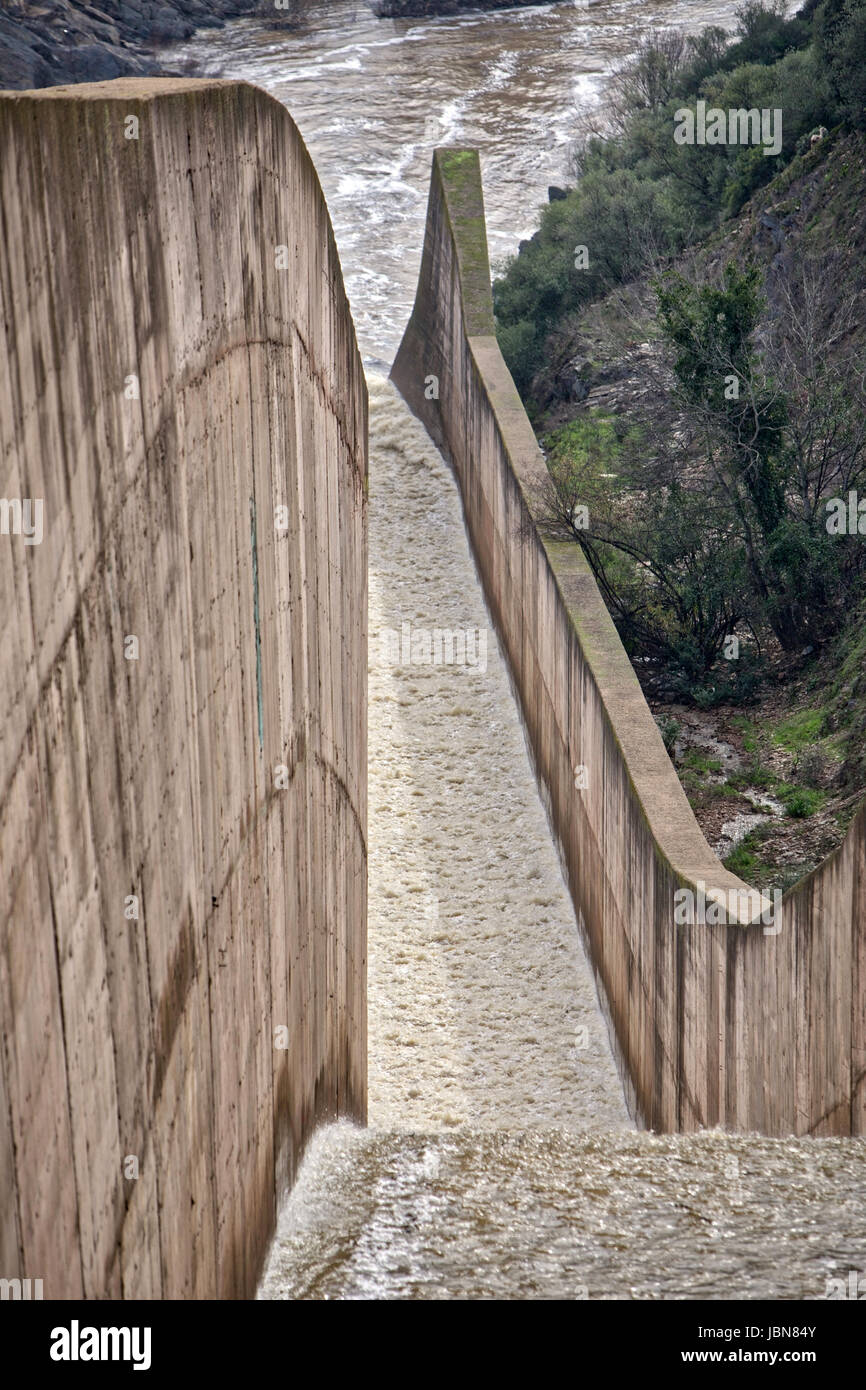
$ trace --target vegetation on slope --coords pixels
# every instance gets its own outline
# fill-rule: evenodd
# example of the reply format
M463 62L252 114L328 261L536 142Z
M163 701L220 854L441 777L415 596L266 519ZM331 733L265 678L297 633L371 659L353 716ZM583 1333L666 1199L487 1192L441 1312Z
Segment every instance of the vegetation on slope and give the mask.
M861 532L858 491L866 506L866 321L863 268L866 177L866 0L823 0L787 20L782 5L743 4L734 40L714 28L692 41L666 34L648 42L618 76L605 130L590 131L578 154L576 188L544 210L539 230L494 285L498 338L547 452L550 479L543 502L550 524L582 545L658 718L705 832L746 876L788 884L840 840L866 779L858 732L866 713L860 630L866 587L866 514ZM783 112L779 155L766 156L761 146L676 144L675 114L700 100L718 108L765 107ZM803 718L807 744L790 749L773 734ZM754 722L751 753L744 745L743 717Z

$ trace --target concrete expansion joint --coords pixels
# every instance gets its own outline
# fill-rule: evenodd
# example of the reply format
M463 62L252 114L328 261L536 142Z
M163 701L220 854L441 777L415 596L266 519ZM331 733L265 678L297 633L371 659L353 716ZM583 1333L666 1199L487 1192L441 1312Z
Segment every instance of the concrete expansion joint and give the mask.
M346 403L334 394L326 374L317 361L299 326L295 322L294 331L306 359L311 380L315 382L322 400L337 425L341 443L348 454L355 472L362 478L366 475L366 459L361 467L359 463L359 446L350 427L350 419Z

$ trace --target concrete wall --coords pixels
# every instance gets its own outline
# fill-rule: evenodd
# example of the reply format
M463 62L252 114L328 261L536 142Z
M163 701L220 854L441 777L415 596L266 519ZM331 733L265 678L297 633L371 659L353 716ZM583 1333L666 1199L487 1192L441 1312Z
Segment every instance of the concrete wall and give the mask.
M283 1193L316 1120L339 1113L363 1118L366 1104L366 390L335 246L316 173L288 113L265 93L240 83L131 81L0 96L0 497L44 500L43 543L0 534L2 720L0 731L0 1277L43 1278L45 1298L251 1296Z
M633 1107L640 1122L663 1132L717 1125L773 1135L866 1133L866 815L862 807L841 849L784 899L780 921L752 923L741 899L713 925L675 925L674 892L690 887L697 907L700 879L710 892L747 894L748 888L723 869L699 829L581 550L545 532L539 498L546 467L495 339L478 156L472 151L439 150L434 158L425 245L415 307L391 376L453 463L463 496L467 525L491 611L508 657L544 795L600 986ZM576 788L575 768L586 767L587 788Z

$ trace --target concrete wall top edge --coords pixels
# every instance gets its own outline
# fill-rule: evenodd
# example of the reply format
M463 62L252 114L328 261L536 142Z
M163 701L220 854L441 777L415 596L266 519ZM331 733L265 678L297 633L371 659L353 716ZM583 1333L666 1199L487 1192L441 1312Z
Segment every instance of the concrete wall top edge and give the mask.
M37 99L41 101L60 100L92 101L119 98L150 100L169 93L198 92L211 88L251 87L274 100L265 90L250 83L228 78L177 78L124 77L100 82L73 84L33 89L0 89L0 99L9 102L24 101Z
M552 575L602 699L604 713L622 755L635 798L659 852L675 877L688 887L711 878L713 891L751 896L756 890L725 868L704 837L663 744L662 738L611 618L580 549L570 543L552 544L538 515L537 485L548 473L526 412L496 341L480 164L477 150L456 146L436 148L433 157L426 241L419 285L410 327L422 335L427 296L423 282L433 260L430 230L438 219L447 227L459 276L463 325L472 356L510 463L513 476L547 556ZM759 926L759 918L745 908L728 917L731 924ZM579 594L572 592L575 575L579 575Z

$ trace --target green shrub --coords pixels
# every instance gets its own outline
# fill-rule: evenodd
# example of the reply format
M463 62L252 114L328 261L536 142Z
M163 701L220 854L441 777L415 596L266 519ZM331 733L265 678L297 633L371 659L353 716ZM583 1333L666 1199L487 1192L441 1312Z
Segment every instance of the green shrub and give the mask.
M500 349L513 378L518 391L523 395L528 394L532 379L539 366L542 343L531 321L521 319L509 324L497 323L497 337Z
M805 818L814 814L821 806L826 798L822 793L812 788L796 787L785 793L782 798L782 802L789 816L796 818Z
M859 129L866 128L866 0L826 0L818 7L815 18L815 54L826 80L835 109L836 118Z
M773 731L773 739L776 744L790 752L796 752L820 739L824 733L826 718L822 710L807 710L801 711L778 724Z
M668 756L673 757L677 740L679 736L680 729L679 722L667 715L662 715L657 721Z

